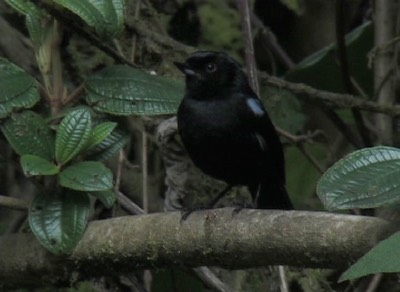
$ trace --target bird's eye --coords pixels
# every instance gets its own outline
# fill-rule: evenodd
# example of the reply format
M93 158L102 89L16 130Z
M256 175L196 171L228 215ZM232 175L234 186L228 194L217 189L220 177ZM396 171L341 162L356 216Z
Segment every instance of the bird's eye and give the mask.
M208 72L214 72L217 68L217 66L213 63L208 63L206 66L207 73Z

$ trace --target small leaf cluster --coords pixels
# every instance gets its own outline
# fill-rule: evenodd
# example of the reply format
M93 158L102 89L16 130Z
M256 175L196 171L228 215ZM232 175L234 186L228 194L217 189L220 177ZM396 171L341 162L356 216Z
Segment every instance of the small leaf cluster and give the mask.
M342 210L356 208L373 208L390 205L398 204L400 200L400 149L392 147L381 146L358 150L348 155L340 160L329 169L325 173L320 179L317 188L317 194L326 208L330 210ZM399 252L400 238L400 232L397 232L387 239L382 241L354 264L341 276L340 281L348 280L375 273L390 272L400 272L400 256Z
M40 6L29 0L6 0L7 4L25 16L26 26L33 44L36 59L40 74L40 82L17 66L5 59L0 58L0 125L2 133L14 151L18 154L21 167L25 176L32 180L40 190L34 198L29 209L29 223L33 232L41 243L50 251L56 254L71 252L81 238L87 225L90 209L90 198L97 199L107 208L112 207L116 199L112 172L103 162L119 152L129 140L129 135L114 120L110 115L126 116L133 115L155 115L175 113L183 93L183 83L150 74L135 68L119 65L112 66L90 75L82 85L68 93L69 89L63 82L63 72L60 48L63 27ZM125 0L108 0L104 1L90 0L56 0L45 2L53 9L72 19L78 19L85 29L106 42L110 42L121 33L124 27ZM77 99L74 92L81 92L82 98ZM83 100L87 105L78 104Z
M21 113L13 113L0 128L12 147L20 157L20 161L24 174L28 177L44 178L47 182L55 181L60 188L45 188L35 197L29 211L29 219L30 227L42 244L55 253L68 252L74 247L81 237L87 223L90 207L88 194L98 199L109 209L115 202L115 194L113 190L113 173L100 161L82 161L79 157L96 149L101 145L114 143L109 138L116 128L117 124L113 122L104 122L93 125L90 108L81 107L71 110L63 117L54 133L49 124L39 115L29 110ZM115 150L121 149L118 146Z

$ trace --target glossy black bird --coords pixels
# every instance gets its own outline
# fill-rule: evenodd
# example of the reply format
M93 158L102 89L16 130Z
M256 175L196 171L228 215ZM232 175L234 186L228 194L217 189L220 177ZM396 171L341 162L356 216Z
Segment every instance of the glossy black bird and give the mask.
M240 66L237 62L225 53L208 51L200 51L191 54L185 63L174 63L186 75L186 90L185 95L179 107L177 117L179 134L188 153L195 165L205 173L213 177L224 181L232 186L241 185L247 185L257 208L270 209L293 209L285 187L285 174L283 149L276 131L261 101L249 86L247 79Z

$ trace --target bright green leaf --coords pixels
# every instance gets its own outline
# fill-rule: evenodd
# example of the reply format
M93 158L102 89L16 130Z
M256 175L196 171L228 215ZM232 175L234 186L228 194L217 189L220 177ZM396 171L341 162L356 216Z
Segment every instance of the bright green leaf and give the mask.
M177 81L158 76L154 76L141 70L126 66L118 65L107 68L99 73L92 76L87 80L86 86L88 93L86 98L88 103L96 110L117 115L152 115L171 114L175 113L180 102L183 96L183 84Z
M100 144L100 143L108 137L115 128L117 125L117 123L111 122L103 122L94 128L92 133L88 142L87 149L89 149L96 145Z
M108 159L117 153L121 149L123 148L125 144L129 141L130 137L127 133L120 130L116 129L105 139L101 143L90 149L88 155L91 160L96 160L103 161Z
M64 117L59 126L57 130L56 139L56 159L58 163L64 164L75 157L77 155L83 150L90 137L91 133L91 120L90 111L84 108L82 108L74 111L70 112Z
M400 232L397 232L385 240L380 242L366 254L361 258L353 265L340 276L339 282L356 278L364 276L369 274L380 273L396 273L400 272Z
M60 173L59 178L59 182L61 186L72 189L80 191L103 191L111 189L113 186L113 176L111 170L104 166L104 164L100 162L88 161L78 163L74 164L66 168Z
M33 106L38 102L40 98L35 79L31 76L15 65L6 60L7 59L0 58L0 86L1 90L0 99L0 118L4 118L14 111L25 108L29 108Z
M91 192L89 193L98 199L103 203L106 208L111 208L114 204L116 200L116 196L115 192L112 189L108 190L95 192Z
M68 191L62 194L39 194L34 199L29 210L29 220L30 228L41 243L45 247L54 254L68 253L72 251L81 238L85 230L87 224L90 205L89 196L85 193Z
M49 161L38 156L27 154L29 155L23 155L21 158L21 164L25 175L29 177L29 176L44 175L54 175L58 173L59 169L56 165Z
M58 4L73 12L84 20L89 26L93 27L100 36L106 40L110 40L122 31L124 22L125 4L124 0L53 0Z
M319 181L317 188L317 194L327 209L373 208L393 203L400 200L400 149L391 147L379 146L377 147L367 148L356 151L348 155L339 161L326 171Z
M54 136L52 131L43 118L34 112L28 111L18 114L13 114L1 127L3 133L15 151L20 155L30 154L38 156L51 161L54 159Z

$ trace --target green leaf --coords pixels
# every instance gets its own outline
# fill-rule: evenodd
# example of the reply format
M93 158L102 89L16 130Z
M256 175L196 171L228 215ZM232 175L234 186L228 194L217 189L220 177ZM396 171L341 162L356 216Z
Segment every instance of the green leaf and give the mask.
M57 130L56 139L56 159L58 163L62 164L66 163L80 153L84 148L90 137L91 133L91 120L90 111L84 108L82 108L74 111L70 112L64 117L59 126Z
M116 154L119 150L123 148L125 144L129 141L130 137L127 133L120 130L116 129L105 139L99 144L89 150L88 157L91 160L95 160L104 161Z
M0 99L0 118L5 118L14 111L26 108L31 108L38 102L40 98L38 90L38 85L34 78L15 65L0 57L0 86L1 90Z
M304 10L305 10L304 7L303 1L299 0L280 0L280 2L286 6L289 9L294 12L299 16L303 14Z
M90 205L90 201L87 194L77 192L69 191L62 194L39 194L34 199L29 210L29 220L30 228L41 243L44 246L51 252L55 254L69 253L73 250L81 238L85 230L87 224Z
M329 91L342 93L346 91L341 76L341 71L337 61L336 45L331 44L301 61L296 67L285 76L286 79L294 82L305 83L319 89ZM351 75L363 89L366 92L371 96L373 93L373 81L372 72L368 65L368 60L367 56L373 46L373 27L372 22L366 22L346 35L346 39L347 55L349 62L350 71Z
M26 111L19 114L14 114L0 127L3 133L15 151L20 155L30 154L38 156L50 161L54 160L54 136L52 131L43 118L35 113L30 111Z
M107 138L115 128L117 125L117 123L111 122L103 122L95 127L93 130L93 133L92 133L88 142L87 149L89 149L99 144Z
M29 177L29 176L44 175L54 175L58 173L59 172L59 168L54 164L49 161L38 156L27 154L29 155L23 155L21 158L21 164L25 175Z
M26 23L29 33L31 39L36 47L39 47L44 37L45 33L46 27L42 22L47 20L44 13L36 5L31 2L33 1L25 0L6 0L7 3L16 10L26 16Z
M100 162L89 161L85 161L70 166L66 168L60 173L59 178L59 182L61 186L72 189L80 191L103 191L111 189L113 186L113 176L111 170L104 166L104 164Z
M261 88L261 97L271 117L275 124L282 128L291 133L302 133L306 119L303 113L301 105L298 98L294 94L289 91L285 89L275 88L267 86Z
M400 149L391 147L379 146L377 147L367 148L356 151L348 155L339 161L326 171L319 181L317 187L317 194L327 209L373 208L393 203L400 200Z
M150 115L173 114L177 111L177 108L183 96L183 83L165 78L160 76L153 76L141 70L126 66L120 65L109 67L99 73L92 76L86 81L87 95L87 101L94 109L99 111L117 115Z
M111 189L109 190L94 192L90 192L91 196L92 195L101 201L106 208L111 208L114 204L116 200L116 196L115 192Z
M89 26L93 27L100 36L106 40L110 40L120 33L123 29L125 8L125 4L124 0L53 0L58 4L71 11L83 19Z
M339 282L356 278L364 276L369 274L380 273L396 273L400 272L400 232L397 232L386 239L380 242L361 258L353 265L340 276Z

